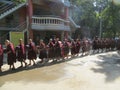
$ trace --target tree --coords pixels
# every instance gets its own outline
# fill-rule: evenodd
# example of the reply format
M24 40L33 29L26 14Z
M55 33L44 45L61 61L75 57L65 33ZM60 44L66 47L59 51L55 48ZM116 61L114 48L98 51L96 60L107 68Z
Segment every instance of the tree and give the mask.
M105 37L115 37L120 34L120 29L119 31L120 25L120 8L119 4L116 3L118 3L117 0L70 0L71 2L72 3L76 5L79 9L81 13L80 14L76 14L80 18L76 19L79 20L79 24L81 27L81 29L87 33L88 31L91 32L91 35L89 36L94 37L96 35L98 35L99 37L100 29L102 30L102 35ZM87 29L89 30L84 30Z
M81 27L81 29L84 35L82 36L86 37L89 36L91 38L92 36L92 39L95 35L99 35L99 30L100 26L99 24L100 8L101 6L101 10L105 8L107 1L108 0L71 0L71 2L75 4L79 9L81 13L77 16L80 18L76 20L79 20L79 24ZM87 34L88 32L92 34L89 35Z
M119 30L120 26L120 6L115 4L113 1L114 0L110 1L109 2L109 3L106 9L104 10L102 14L103 18L103 23L104 27L103 25L104 31L103 35L104 33L104 37L114 37L114 38L120 35L120 28Z

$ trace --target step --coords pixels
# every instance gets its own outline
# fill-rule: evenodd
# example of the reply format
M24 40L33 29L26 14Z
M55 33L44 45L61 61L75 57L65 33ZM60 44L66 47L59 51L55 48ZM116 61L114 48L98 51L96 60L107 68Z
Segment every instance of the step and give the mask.
M10 9L10 10L7 11L2 14L0 14L0 19L1 19L8 15L12 13L23 6L27 5L25 4L27 3L23 3L21 4L20 4L16 6L15 7Z

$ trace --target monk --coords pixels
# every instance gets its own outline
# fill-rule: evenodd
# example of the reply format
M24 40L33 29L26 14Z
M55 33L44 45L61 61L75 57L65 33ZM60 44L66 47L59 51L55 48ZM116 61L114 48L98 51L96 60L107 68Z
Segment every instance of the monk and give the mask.
M56 38L55 44L54 48L55 46L55 56L56 60L59 60L60 59L62 55L61 54L61 50L62 44L60 40L58 39L60 38Z
M17 54L17 58L20 63L21 61L21 66L19 67L23 67L23 63L24 63L26 67L27 65L26 61L25 63L26 57L26 52L24 44L22 39L19 39L19 44L16 48Z
M76 39L76 51L77 57L79 55L80 51L80 40L78 39Z
M68 60L69 48L70 44L66 38L63 43L63 50L62 50L64 58L67 57Z
M5 43L6 47L7 59L8 65L10 66L9 69L12 70L10 69L15 70L15 65L14 64L16 61L16 56L14 46L9 40L6 40Z
M41 59L40 63L43 63L43 59L47 58L47 55L46 46L42 39L41 39L39 43L39 58Z
M49 47L48 52L48 58L51 59L55 57L54 53L55 55L55 53L53 40L51 39L50 38L48 45L48 49Z
M74 40L72 38L71 45L71 57L74 57L76 52L76 44Z
M37 58L36 52L36 48L34 43L31 38L30 40L29 38L29 44L27 45L28 51L28 53L29 65L31 65L31 61L33 61L33 66L34 64L35 66L35 61L34 60L38 59Z
M0 45L0 73L2 70L1 68L3 64L3 49L1 43Z

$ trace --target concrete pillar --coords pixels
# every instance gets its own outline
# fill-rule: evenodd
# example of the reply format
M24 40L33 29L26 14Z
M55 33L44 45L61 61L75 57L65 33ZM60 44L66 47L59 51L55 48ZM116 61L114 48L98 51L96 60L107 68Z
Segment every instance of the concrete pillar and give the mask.
M32 0L28 0L28 12L29 22L31 25L32 21L33 11L33 5Z
M27 31L29 38L33 39L33 31L31 25L32 27L32 22L33 10L33 5L32 0L28 0L28 5L27 9L28 13L28 21L27 19L28 23L28 31Z
M67 7L66 6L64 11L65 11L64 15L65 13L65 20L68 20L69 16L69 8ZM66 21L65 25L69 25L68 21L67 23Z
M69 8L67 7L64 8L65 10L64 9L65 13L65 19L67 20L69 16Z

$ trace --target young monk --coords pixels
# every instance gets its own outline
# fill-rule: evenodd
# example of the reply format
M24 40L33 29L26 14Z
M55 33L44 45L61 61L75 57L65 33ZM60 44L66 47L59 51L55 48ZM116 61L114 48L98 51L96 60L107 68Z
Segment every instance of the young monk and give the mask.
M36 52L36 48L34 43L31 38L30 40L29 38L29 44L27 45L28 51L28 53L29 65L31 65L31 61L33 61L33 65L35 65L35 61L33 60L36 60L37 57Z
M25 63L26 57L26 52L24 44L22 39L19 39L19 44L16 48L17 54L17 58L20 63L21 61L21 66L19 67L23 67L23 63L24 63L26 67L27 65L26 61Z
M41 39L39 43L39 58L41 59L40 63L43 63L44 59L48 57L47 56L46 46L42 39Z
M5 43L6 47L7 59L8 65L10 66L9 69L12 70L10 69L15 70L15 68L14 64L16 61L16 56L14 46L9 40L6 40Z

